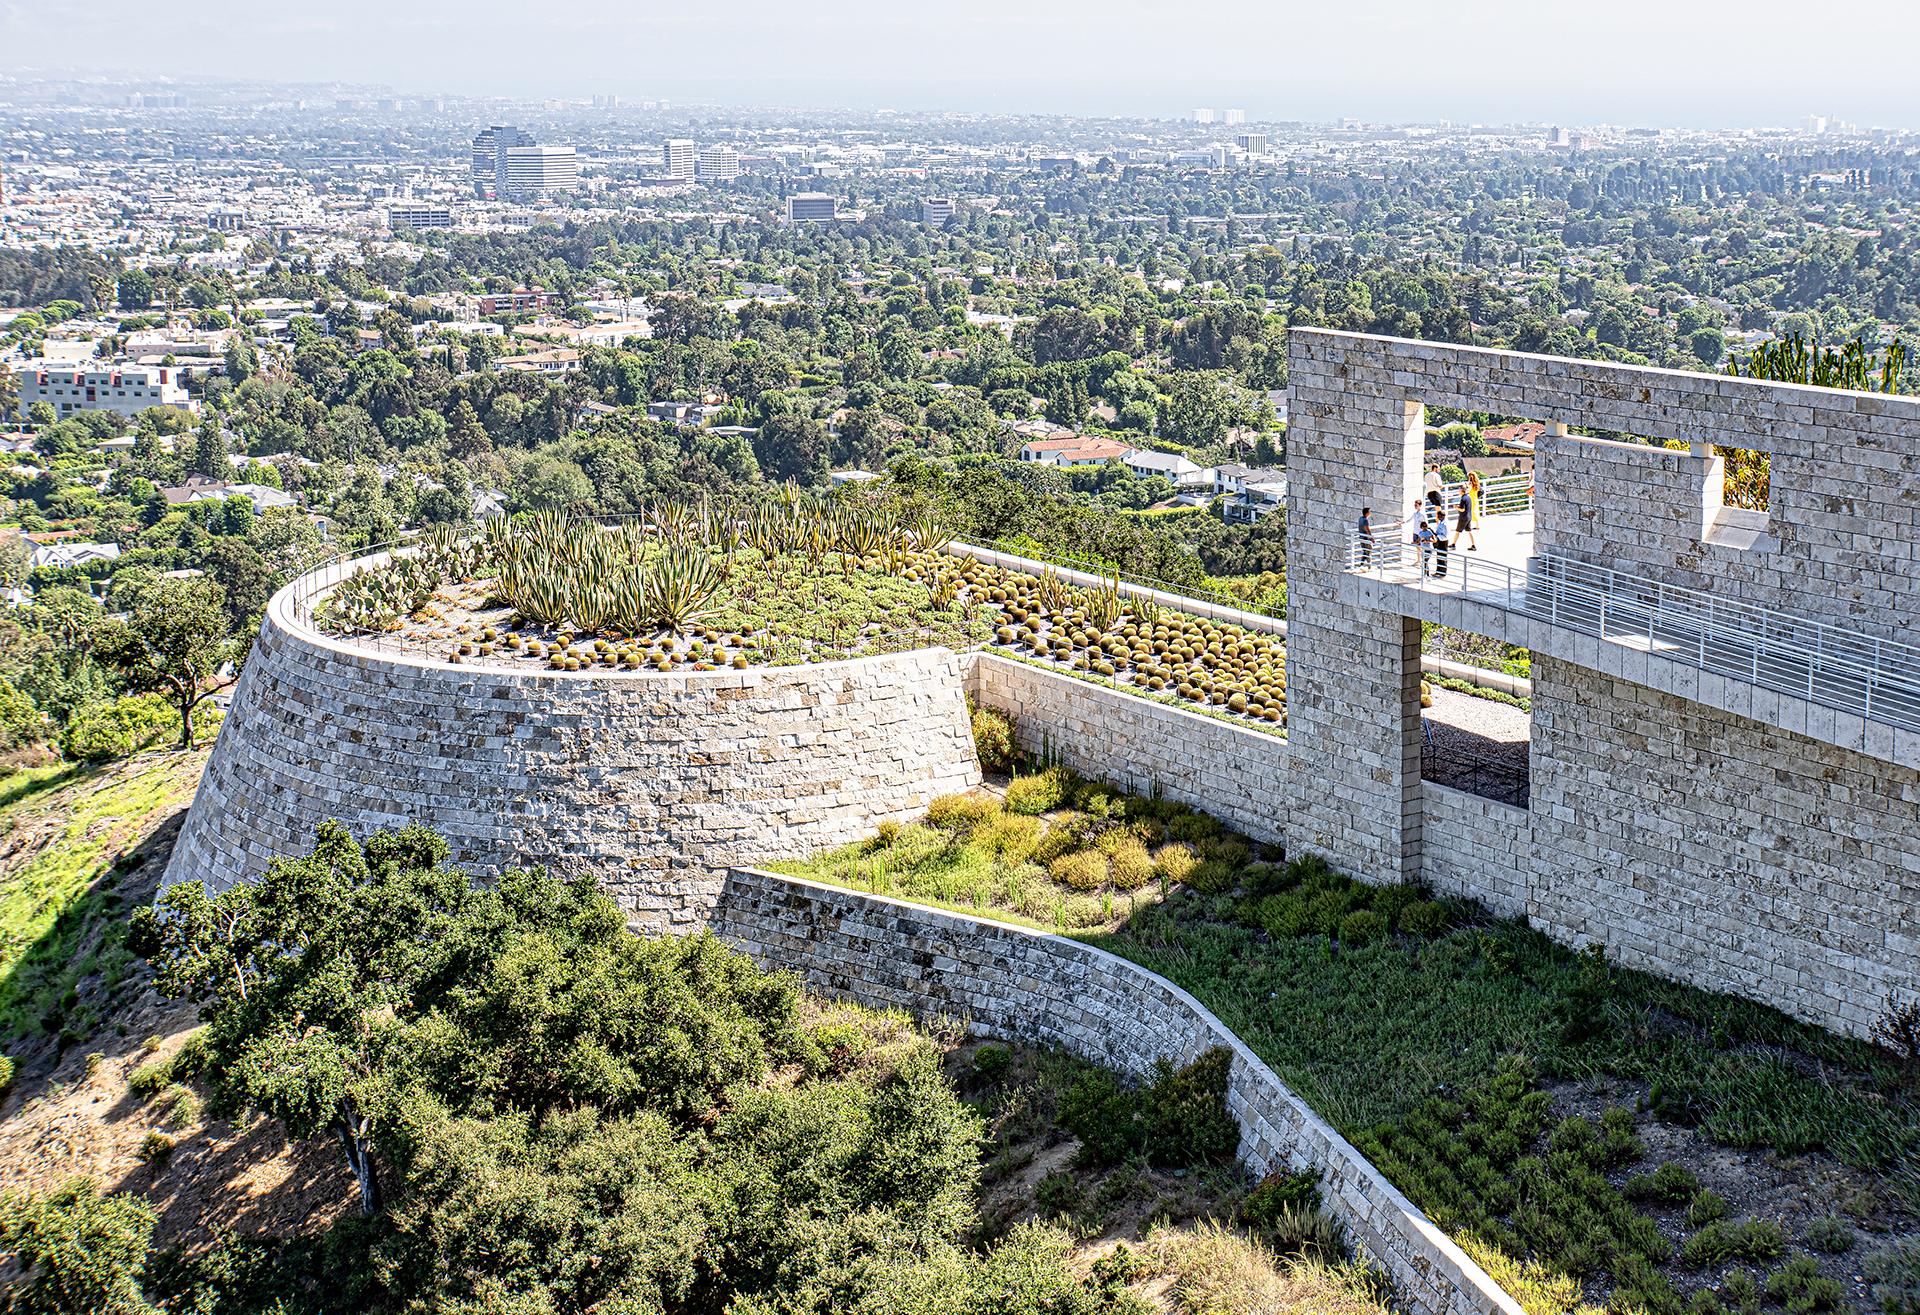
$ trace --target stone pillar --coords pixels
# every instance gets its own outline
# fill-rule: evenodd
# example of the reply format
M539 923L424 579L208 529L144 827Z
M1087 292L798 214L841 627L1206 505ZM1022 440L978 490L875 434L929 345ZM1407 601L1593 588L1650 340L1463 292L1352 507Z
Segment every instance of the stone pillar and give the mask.
M1355 877L1387 884L1417 876L1421 835L1420 623L1398 613L1341 601L1348 532L1364 507L1371 506L1376 540L1383 549L1412 535L1403 525L1423 490L1424 418L1423 402L1396 383L1380 343L1297 328L1290 333L1290 423L1288 439L1288 676L1290 765L1286 833L1291 854L1316 853Z

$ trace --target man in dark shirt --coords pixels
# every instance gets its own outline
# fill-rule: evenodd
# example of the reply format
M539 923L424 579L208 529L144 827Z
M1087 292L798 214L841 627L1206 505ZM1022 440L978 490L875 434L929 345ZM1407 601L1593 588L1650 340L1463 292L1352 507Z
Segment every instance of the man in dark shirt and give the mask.
M1360 569L1369 569L1373 562L1374 546L1373 529L1371 523L1371 507L1363 507L1358 520L1359 558Z

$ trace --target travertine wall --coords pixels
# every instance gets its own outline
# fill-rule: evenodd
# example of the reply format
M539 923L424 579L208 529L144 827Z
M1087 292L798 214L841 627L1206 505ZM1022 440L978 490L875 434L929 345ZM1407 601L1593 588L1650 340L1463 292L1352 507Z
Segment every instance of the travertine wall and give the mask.
M729 876L714 916L714 929L769 967L795 971L811 990L919 1015L961 1019L977 1034L1057 1046L1124 1073L1145 1078L1158 1058L1183 1063L1218 1045L1233 1051L1228 1101L1242 1129L1240 1156L1256 1173L1311 1167L1320 1169L1326 1205L1346 1222L1352 1240L1389 1272L1408 1308L1426 1315L1519 1315L1519 1307L1202 1005L1163 977L1078 941L762 872L738 869Z
M1287 518L1289 731L1292 759L1286 830L1290 850L1317 853L1364 880L1410 881L1418 872L1421 828L1419 687L1420 625L1395 611L1341 600L1336 582L1346 569L1347 531L1370 506L1378 539L1390 542L1420 494L1424 437L1421 408L1397 383L1379 341L1343 336L1325 342L1304 330L1291 332Z
M1535 659L1529 914L1532 922L1560 940L1602 943L1612 958L1662 975L1772 1003L1797 1016L1856 1033L1865 1033L1892 990L1911 991L1920 965L1920 774L1551 659Z
M1530 910L1531 819L1528 810L1423 780L1423 838L1420 880L1436 893L1477 900L1501 917L1526 917Z
M199 878L220 889L261 870L270 857L304 851L318 822L339 817L357 832L419 820L447 836L457 860L483 872L519 864L595 874L643 926L690 922L712 901L726 866L796 856L868 835L881 820L912 820L937 796L979 783L963 690L963 658L942 648L815 666L669 675L511 672L369 653L337 643L294 620L284 592L272 603L168 869L167 882Z
M1403 441L1402 407L1438 405L1694 443L1693 452L1549 434L1538 447L1535 549L1624 569L1762 608L1914 643L1920 616L1911 545L1920 537L1920 400L1299 329L1292 331L1289 545L1291 748L1289 843L1320 848L1340 867L1377 880L1425 879L1529 919L1565 942L1599 941L1623 962L1776 1005L1802 1018L1862 1033L1893 991L1910 997L1920 975L1920 781L1907 732L1778 696L1724 676L1688 673L1655 691L1649 656L1584 636L1561 640L1543 617L1520 625L1535 651L1531 810L1519 821L1421 785L1417 750L1396 762L1393 747L1406 733L1405 658L1381 643L1390 619L1500 611L1498 605L1450 600L1344 574L1344 532L1361 507L1419 475L1419 451ZM1772 500L1763 531L1741 548L1705 539L1721 472L1709 442L1772 453ZM1476 832L1502 841L1476 857L1467 845ZM1382 841L1397 824L1404 844L1398 856Z
M1136 794L1161 796L1212 813L1251 837L1275 843L1282 841L1289 760L1289 740L992 654L975 655L967 687L980 704L1013 716L1021 748Z

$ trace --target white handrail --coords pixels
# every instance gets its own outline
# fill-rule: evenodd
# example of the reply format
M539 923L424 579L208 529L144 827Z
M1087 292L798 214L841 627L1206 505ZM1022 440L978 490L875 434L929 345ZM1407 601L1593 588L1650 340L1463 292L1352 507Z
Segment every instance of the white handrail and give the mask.
M1520 567L1405 542L1398 528L1363 538L1356 527L1348 527L1345 569L1429 592L1456 593L1482 603L1544 619L1556 626L1641 648L1654 657L1737 679L1888 725L1920 730L1920 647L1553 554L1539 554Z

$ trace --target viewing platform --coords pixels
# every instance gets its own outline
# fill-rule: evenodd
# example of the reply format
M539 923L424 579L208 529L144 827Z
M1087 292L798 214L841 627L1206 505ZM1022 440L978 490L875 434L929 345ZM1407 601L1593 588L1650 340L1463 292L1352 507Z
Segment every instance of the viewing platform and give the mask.
M1920 648L1548 552L1535 550L1533 510L1529 507L1485 516L1473 533L1477 551L1455 545L1443 554L1414 546L1410 522L1376 530L1369 545L1354 527L1348 534L1344 597L1486 636L1900 765L1920 768Z

